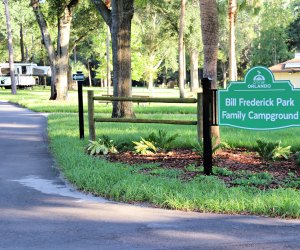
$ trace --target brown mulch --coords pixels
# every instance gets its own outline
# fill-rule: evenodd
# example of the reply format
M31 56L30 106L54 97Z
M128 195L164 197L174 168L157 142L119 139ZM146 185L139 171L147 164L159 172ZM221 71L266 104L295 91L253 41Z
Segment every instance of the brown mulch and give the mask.
M288 160L274 161L270 161L266 162L262 160L256 152L250 152L244 149L225 149L218 152L213 158L213 165L230 170L234 173L246 172L251 174L267 172L273 176L273 181L266 185L257 187L262 189L277 188L281 187L283 182L288 183L291 173L300 181L300 168L297 164L293 156ZM168 152L160 152L150 155L139 155L129 151L121 152L117 154L110 154L106 156L106 160L113 162L120 162L135 166L138 166L142 164L157 164L158 168L169 169L175 169L184 170L180 177L184 182L192 179L196 176L203 173L198 170L198 166L202 166L203 164L202 158L190 149L175 149ZM229 186L235 186L234 181L237 178L241 178L234 175L224 176L220 174L215 174ZM191 170L186 167L192 165L196 166L195 171ZM145 169L143 173L148 172ZM295 188L300 189L300 186Z

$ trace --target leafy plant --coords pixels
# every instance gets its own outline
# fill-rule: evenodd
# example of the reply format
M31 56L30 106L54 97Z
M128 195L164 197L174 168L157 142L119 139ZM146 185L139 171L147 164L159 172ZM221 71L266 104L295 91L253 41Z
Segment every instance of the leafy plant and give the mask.
M113 143L113 139L112 141L108 136L103 135L101 139L100 137L97 141L93 141L89 140L89 142L86 148L89 154L92 155L96 155L101 154L105 155L109 153L116 153L118 152L116 148Z
M106 135L102 135L101 138L102 141L105 146L108 147L109 151L109 153L118 153L118 151L112 139Z
M233 174L234 173L226 168L214 167L213 170L213 174L217 175L226 176L232 176Z
M121 151L130 151L134 150L134 149L133 145L131 141L126 141L118 143L118 149Z
M196 166L195 164L190 164L184 167L185 171L200 172L204 171L203 170L203 167Z
M93 141L89 140L89 145L88 143L86 150L87 148L88 153L91 155L103 154L104 155L108 154L109 150L108 151L108 147L105 146L101 140L100 138L98 141Z
M248 174L250 175L243 177L245 178L239 178L232 181L232 184L236 185L247 186L257 186L255 187L263 186L267 186L271 184L274 178L273 177L270 173L266 172L262 172L264 173Z
M158 148L162 150L165 150L169 149L172 143L178 136L178 134L175 134L169 137L167 131L163 130L158 130L158 133L156 133L152 132L147 138L146 136L146 140L151 142Z
M264 160L268 160L272 159L273 155L273 152L276 147L279 146L279 142L274 143L272 142L266 142L261 140L257 140L257 151L260 156Z
M295 155L296 163L299 168L300 166L300 152L296 152Z
M281 159L288 159L291 153L291 146L284 147L280 146L280 142L279 145L274 149L272 159L276 160Z
M296 175L295 173L289 172L288 175L288 177L284 179L283 184L284 187L289 188L294 188L299 189L300 187L300 180Z
M217 139L218 138L214 137L212 139L212 154L214 154L219 150L223 148L229 148L229 145L225 142L223 142L217 143ZM202 158L204 154L204 146L203 139L200 143L199 141L195 146L194 144L194 151L198 153Z
M288 159L288 158L291 153L291 149L290 151L291 146L283 147L279 144L281 144L281 142L266 142L261 140L257 140L257 151L259 155L264 159L262 160L276 160L284 158L284 159Z
M148 141L141 137L141 141L137 142L135 141L132 142L137 146L134 146L135 152L138 154L146 155L147 154L152 154L157 152L157 149L155 145L150 141Z

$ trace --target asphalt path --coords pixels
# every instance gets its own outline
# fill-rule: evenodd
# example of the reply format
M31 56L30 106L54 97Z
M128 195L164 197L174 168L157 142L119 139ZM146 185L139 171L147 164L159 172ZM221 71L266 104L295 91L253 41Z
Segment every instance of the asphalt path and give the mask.
M141 206L136 206L113 202L78 192L61 177L55 162L49 151L47 137L47 117L39 113L35 113L4 101L0 101L0 249L149 249L294 249L300 249L300 220L285 220L252 216L208 214L166 210Z

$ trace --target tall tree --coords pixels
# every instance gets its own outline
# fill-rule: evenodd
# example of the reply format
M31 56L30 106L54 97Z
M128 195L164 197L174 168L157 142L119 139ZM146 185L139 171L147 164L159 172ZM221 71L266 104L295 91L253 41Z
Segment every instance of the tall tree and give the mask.
M149 3L145 6L137 7L135 12L135 16L133 20L133 31L132 62L134 66L133 73L137 73L137 70L141 69L143 75L138 80L142 79L146 81L148 85L149 94L151 97L154 93L154 81L156 78L159 71L161 70L162 66L168 64L168 61L174 60L177 67L177 50L176 43L178 46L178 41L177 37L174 38L170 32L167 21L167 15L163 15L156 6Z
M31 5L35 14L37 21L39 25L45 47L47 51L52 74L51 79L51 93L50 100L66 100L68 91L68 81L69 59L69 46L72 17L75 8L79 0L61 1L56 1L50 2L50 10L54 11L56 12L51 14L54 15L57 20L57 43L56 50L53 44L46 19L44 14L41 9L40 2L39 0L31 0Z
M8 0L3 0L3 4L4 4L6 20L7 32L8 43L9 59L10 74L11 80L11 92L12 94L16 94L17 93L16 86L16 81L14 73L14 56L13 49L12 32L11 27L10 14L9 9Z
M287 43L288 41L288 28L292 20L291 10L284 0L270 0L265 2L261 12L259 25L258 36L253 42L253 47L251 61L252 65L262 65L268 67L289 59L292 57L292 53L289 51ZM274 16L276 16L276 22L274 22Z
M185 57L184 48L184 38L185 18L185 14L186 4L186 0L181 0L180 16L179 33L178 49L179 59L179 84L180 98L184 98L184 84L185 84L184 80L185 64L185 60L184 55Z
M236 18L237 12L237 0L229 0L229 4L228 6L229 12L228 10L229 18L229 33L230 31L229 38L229 80L232 81L236 81L237 79L237 68L236 55L235 42L236 44L235 37Z
M237 79L237 68L236 47L236 29L237 15L240 10L246 10L248 13L257 14L260 8L260 7L262 0L228 0L228 4L229 26L229 34L230 32L229 41L229 80L232 81L236 81Z
M186 49L189 55L190 81L190 91L195 92L199 91L199 80L198 76L199 60L199 56L203 49L201 35L201 31L199 15L200 13L199 5L199 1L194 0L187 3L186 14L186 26L185 39ZM201 56L200 61L202 65L202 58Z
M211 79L211 84L212 89L217 89L217 66L218 44L218 16L217 5L216 0L199 0L200 4L201 26L204 55L203 77ZM212 130L212 134L214 137L219 138L219 127L214 126Z
M103 2L102 0L92 0L106 23L110 28L112 40L113 62L113 76L114 96L121 96L130 97L132 94L131 69L131 23L134 12L134 0L115 0ZM135 116L133 111L132 102L113 102L113 108L112 117L133 117Z

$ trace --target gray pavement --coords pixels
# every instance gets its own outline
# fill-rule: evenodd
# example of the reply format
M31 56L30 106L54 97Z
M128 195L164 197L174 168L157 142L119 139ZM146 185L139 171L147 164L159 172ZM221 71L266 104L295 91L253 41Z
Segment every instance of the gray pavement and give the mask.
M300 220L284 220L251 216L207 214L188 212L174 211L117 203L98 198L78 192L61 178L49 151L47 139L47 118L41 114L35 113L0 100L0 249L227 249L300 249Z

